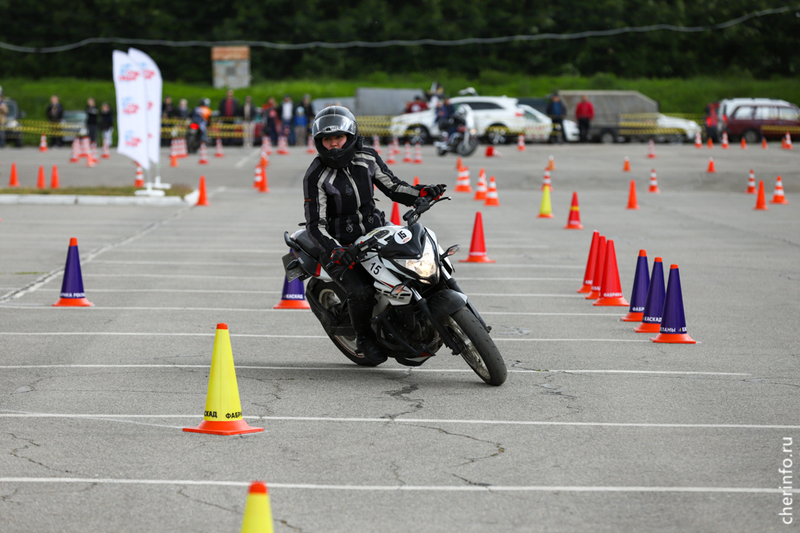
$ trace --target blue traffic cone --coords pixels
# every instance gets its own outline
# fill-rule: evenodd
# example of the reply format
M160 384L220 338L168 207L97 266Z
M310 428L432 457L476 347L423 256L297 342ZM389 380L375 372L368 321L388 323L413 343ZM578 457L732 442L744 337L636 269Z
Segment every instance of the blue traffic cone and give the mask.
M298 278L290 281L285 277L281 302L273 308L275 309L310 309L310 306L305 298L304 286L302 280Z
M632 322L641 322L643 319L644 311L649 285L649 273L647 261L646 250L640 250L637 262L631 297L631 302L628 314L620 319L621 321Z
M660 327L664 303L665 290L662 259L661 257L655 257L652 273L650 277L647 295L643 313L642 323L635 330L635 332L644 333L656 333L660 331Z
M671 266L662 316L660 332L656 337L651 338L651 341L658 343L673 343L694 344L697 342L688 335L686 325L678 265L674 264Z
M76 238L71 238L69 246L60 296L60 299L52 306L81 307L86 307L95 305L86 299L83 285L78 247Z

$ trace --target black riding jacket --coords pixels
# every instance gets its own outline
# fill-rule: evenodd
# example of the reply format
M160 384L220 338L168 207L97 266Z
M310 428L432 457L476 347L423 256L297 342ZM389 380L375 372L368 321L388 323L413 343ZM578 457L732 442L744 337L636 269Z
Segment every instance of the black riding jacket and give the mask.
M385 224L384 213L376 207L373 195L373 184L394 201L409 207L419 197L422 186L412 186L396 177L372 147L360 147L349 164L339 170L326 166L318 157L314 159L304 178L305 214L306 228L322 250L321 258L328 258L335 247L350 245L359 237Z

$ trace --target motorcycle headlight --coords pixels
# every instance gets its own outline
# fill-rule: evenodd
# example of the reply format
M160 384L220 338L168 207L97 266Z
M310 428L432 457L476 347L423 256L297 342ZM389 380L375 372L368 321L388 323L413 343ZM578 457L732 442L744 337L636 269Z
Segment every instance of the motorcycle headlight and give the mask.
M402 266L408 270L414 272L422 278L421 281L428 283L430 283L427 278L430 278L434 276L438 273L438 266L436 262L434 251L430 239L425 244L421 258L417 259L410 259L404 260Z

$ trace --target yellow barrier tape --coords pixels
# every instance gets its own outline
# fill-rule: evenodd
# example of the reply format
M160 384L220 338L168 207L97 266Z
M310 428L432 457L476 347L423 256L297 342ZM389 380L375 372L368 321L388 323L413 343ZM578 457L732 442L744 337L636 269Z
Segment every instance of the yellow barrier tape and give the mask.
M763 133L768 133L773 134L777 133L782 134L788 133L793 134L800 134L800 126L794 126L764 125L761 129Z

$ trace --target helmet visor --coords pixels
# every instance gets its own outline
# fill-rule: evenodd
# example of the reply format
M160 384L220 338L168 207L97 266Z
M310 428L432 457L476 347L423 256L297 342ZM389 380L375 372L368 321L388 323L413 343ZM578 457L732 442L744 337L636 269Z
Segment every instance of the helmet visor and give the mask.
M325 115L316 119L313 125L312 132L315 139L319 138L346 134L355 135L357 130L356 123L348 117L341 115Z

